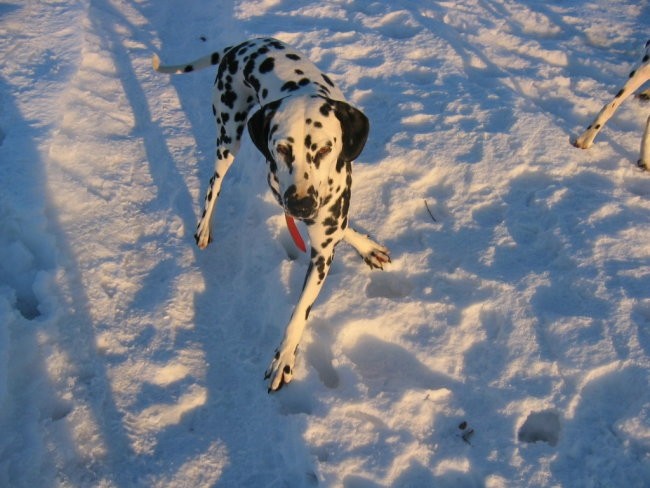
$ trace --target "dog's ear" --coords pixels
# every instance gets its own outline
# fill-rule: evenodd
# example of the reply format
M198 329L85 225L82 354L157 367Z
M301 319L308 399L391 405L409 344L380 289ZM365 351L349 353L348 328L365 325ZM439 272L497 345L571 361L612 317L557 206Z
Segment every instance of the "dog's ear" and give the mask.
M359 110L345 102L339 101L333 101L335 115L339 119L342 130L343 143L342 156L345 161L353 161L358 157L365 145L369 131L369 119Z
M275 112L275 107L271 107L267 105L262 107L249 118L248 123L248 129L251 139L260 152L264 155L268 162L273 160L268 147L269 139L269 133L271 120Z

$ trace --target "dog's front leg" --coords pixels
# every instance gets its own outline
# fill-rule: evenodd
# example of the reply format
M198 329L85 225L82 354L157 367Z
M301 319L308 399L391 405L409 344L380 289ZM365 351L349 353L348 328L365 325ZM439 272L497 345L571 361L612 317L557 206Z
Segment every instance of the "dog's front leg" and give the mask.
M301 295L285 331L284 337L280 346L276 351L274 358L266 372L265 379L270 379L269 392L276 391L292 380L293 371L297 349L306 325L312 306L320 291L331 266L334 254L334 240L323 248L319 243L323 241L314 240L314 234L321 235L319 231L313 232L311 226L309 234L312 245L310 264L306 276Z

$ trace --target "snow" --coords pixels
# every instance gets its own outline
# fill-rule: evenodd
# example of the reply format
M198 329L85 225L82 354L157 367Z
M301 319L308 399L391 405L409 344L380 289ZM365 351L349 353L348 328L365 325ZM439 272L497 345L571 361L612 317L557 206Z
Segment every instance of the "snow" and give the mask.
M494 1L416 2L250 0L246 1L57 0L14 2L0 4L0 463L1 487L281 487L547 487L650 486L650 175L634 166L648 107L632 98L623 105L587 152L569 145L624 82L647 40L650 9L648 1ZM170 77L150 69L154 52L169 62L184 62L248 37L275 35L307 53L371 119L371 138L354 168L352 219L392 250L393 264L383 272L368 270L348 245L342 243L303 340L293 383L271 396L262 378L298 296L308 261L293 245L281 213L266 187L263 159L247 138L224 187L215 222L215 241L205 252L195 248L192 236L213 163L214 127L209 103L213 71Z

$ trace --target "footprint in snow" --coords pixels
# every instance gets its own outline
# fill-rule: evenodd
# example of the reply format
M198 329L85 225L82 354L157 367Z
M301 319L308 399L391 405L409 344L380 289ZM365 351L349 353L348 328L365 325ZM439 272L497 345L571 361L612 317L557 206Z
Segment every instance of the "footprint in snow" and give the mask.
M532 412L530 413L518 432L518 437L519 441L528 443L545 442L552 446L556 446L559 440L561 428L560 417L558 413L552 410L544 410L546 411Z

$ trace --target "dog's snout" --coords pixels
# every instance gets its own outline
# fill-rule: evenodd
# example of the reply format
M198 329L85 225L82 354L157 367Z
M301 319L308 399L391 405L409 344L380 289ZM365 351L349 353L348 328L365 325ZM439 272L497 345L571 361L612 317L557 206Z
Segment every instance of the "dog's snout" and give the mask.
M306 196L300 196L294 184L285 192L284 197L285 207L291 215L297 218L307 218L313 216L317 208L317 199L314 190L310 191Z

